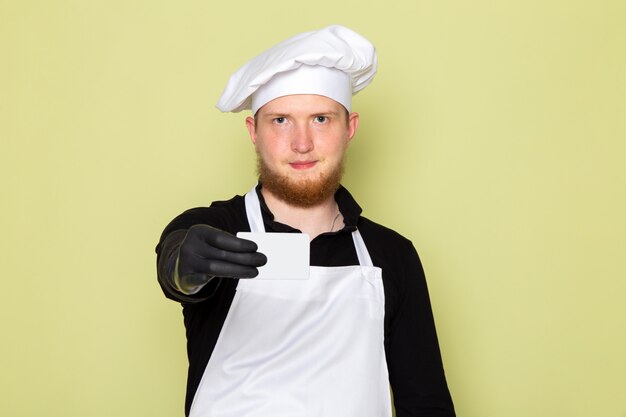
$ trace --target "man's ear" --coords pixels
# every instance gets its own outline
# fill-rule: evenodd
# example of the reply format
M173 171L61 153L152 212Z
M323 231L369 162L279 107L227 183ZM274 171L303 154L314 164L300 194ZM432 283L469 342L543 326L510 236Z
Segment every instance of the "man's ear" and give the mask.
M250 138L253 144L256 144L256 131L255 120L253 117L249 116L245 119L246 126L248 130Z
M355 112L351 112L348 116L348 130L347 135L348 141L352 140L352 139L355 135L357 131L359 122L359 114Z

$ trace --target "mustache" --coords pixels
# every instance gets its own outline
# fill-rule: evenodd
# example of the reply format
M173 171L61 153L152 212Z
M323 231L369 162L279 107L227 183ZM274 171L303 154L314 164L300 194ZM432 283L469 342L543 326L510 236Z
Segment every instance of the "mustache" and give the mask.
M274 194L277 198L291 205L304 208L313 207L322 203L333 196L340 186L341 180L345 170L345 156L334 166L325 172L320 172L316 178L299 179L295 179L283 174L276 172L266 163L257 151L257 172L259 180L263 187Z

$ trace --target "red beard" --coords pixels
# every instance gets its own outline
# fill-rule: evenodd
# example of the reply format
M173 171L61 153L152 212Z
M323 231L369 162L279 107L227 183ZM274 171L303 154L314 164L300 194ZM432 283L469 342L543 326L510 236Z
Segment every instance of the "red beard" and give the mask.
M317 179L309 179L296 181L286 175L282 175L272 171L257 153L257 169L260 181L263 187L269 191L279 199L293 206L306 208L315 206L320 204L335 194L340 185L344 170L344 162L343 160L328 173L326 174L321 173Z

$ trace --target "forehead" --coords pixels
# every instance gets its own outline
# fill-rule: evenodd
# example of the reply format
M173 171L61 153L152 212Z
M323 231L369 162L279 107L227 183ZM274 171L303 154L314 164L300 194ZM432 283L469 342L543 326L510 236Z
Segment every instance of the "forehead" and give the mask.
M299 94L297 95L289 95L276 98L263 105L257 112L258 115L267 114L311 114L334 113L340 113L345 111L343 105L332 99L325 96L309 94Z

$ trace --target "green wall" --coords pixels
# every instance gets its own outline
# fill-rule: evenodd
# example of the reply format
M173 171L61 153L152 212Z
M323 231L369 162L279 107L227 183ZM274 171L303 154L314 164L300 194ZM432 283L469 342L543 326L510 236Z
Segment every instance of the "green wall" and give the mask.
M241 114L221 114L214 106L231 72L261 50L296 33L339 22L363 34L378 46L380 69L373 84L354 98L354 106L361 116L360 130L351 147L345 183L372 219L396 229L415 242L426 269L448 380L460 417L626 417L626 268L623 257L626 250L626 3L622 1L511 0L507 1L318 1L313 3L108 0L80 1L28 1L0 1L0 321L0 416L125 417L182 415L187 362L180 306L164 298L156 282L154 247L166 222L183 210L247 192L254 180L254 157Z

